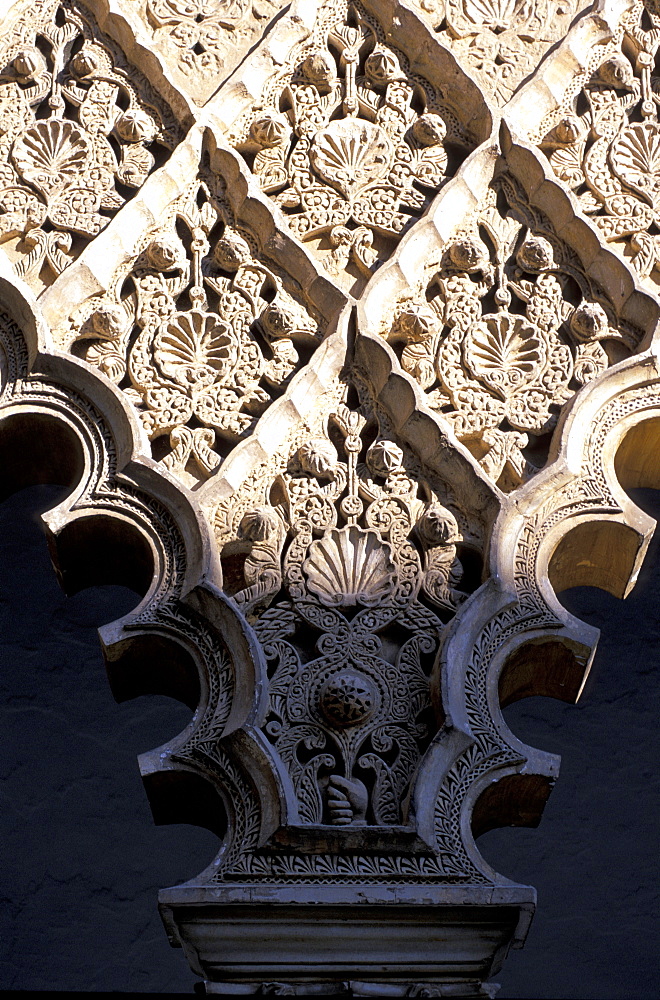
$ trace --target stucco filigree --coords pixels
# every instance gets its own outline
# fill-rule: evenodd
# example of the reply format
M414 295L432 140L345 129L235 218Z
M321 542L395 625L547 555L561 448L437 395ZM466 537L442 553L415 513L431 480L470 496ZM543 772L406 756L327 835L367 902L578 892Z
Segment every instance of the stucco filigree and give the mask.
M67 1L41 4L36 13L31 6L4 35L0 48L0 61L4 67L0 82L0 241L16 264L18 274L39 286L61 272L143 183L158 161L181 137L171 114L143 76L129 65L116 45L98 31L92 14Z
M654 458L632 456L637 439L658 450L658 300L636 280L657 281L660 129L656 67L660 12L650 0L599 7L567 26L582 5L558 0L298 0L290 5L263 0L38 0L35 9L17 0L0 20L0 299L0 467L8 489L50 479L70 484L70 495L44 519L65 586L126 582L144 595L133 614L101 631L111 683L118 698L166 692L194 712L186 729L139 762L157 821L196 821L217 832L221 846L205 872L160 896L167 927L214 991L305 993L310 983L339 993L480 996L513 939L523 941L535 893L489 868L474 839L494 825L536 824L557 774L558 758L523 744L506 726L501 706L532 693L577 699L597 636L561 608L552 589L593 582L623 595L634 579L653 527L618 485L659 485Z
M152 43L170 65L183 86L199 104L203 104L240 62L268 27L270 22L285 5L281 0L126 0L127 6L138 9L152 37Z
M448 151L455 146L465 154L474 140L464 122L437 87L410 69L407 57L384 33L378 22L359 2L321 3L311 38L292 51L285 72L270 80L251 118L235 131L234 143L245 155L262 188L283 211L286 224L297 237L315 247L329 274L349 285L369 276L376 264L389 254L401 235L423 211L448 174Z
M386 335L399 353L401 365L425 391L427 404L450 421L458 439L468 446L491 479L508 492L535 473L545 459L548 438L565 403L584 385L637 348L643 331L617 317L611 294L592 276L572 248L557 237L551 219L528 204L521 186L504 169L499 170L476 211L452 233L435 265L426 267L429 277L417 291L400 298Z
M438 482L393 435L385 414L375 408L366 383L355 375L358 398L350 405L351 382L336 382L333 404L314 416L314 425L299 429L271 468L264 470L215 510L217 540L230 566L243 551L242 584L232 598L251 619L269 665L269 700L262 726L288 773L296 804L297 824L364 825L389 826L405 823L410 783L422 754L438 727L430 702L429 673L446 620L467 597L457 545L466 541L478 546L482 527L448 496L446 485ZM312 631L319 656L312 653L303 635Z
M294 284L263 262L255 236L237 223L224 191L223 179L207 169L171 204L157 231L145 234L137 244L132 265L120 267L113 277L109 293L100 301L86 302L72 321L72 350L121 386L137 409L158 458L189 486L211 475L221 463L221 454L250 433L276 393L280 392L301 364L299 350L309 353L324 336L324 322L291 294Z
M465 0L411 0L414 6L477 78L484 89L500 105L505 104L523 81L536 67L549 48L565 34L576 14L590 5L588 0Z

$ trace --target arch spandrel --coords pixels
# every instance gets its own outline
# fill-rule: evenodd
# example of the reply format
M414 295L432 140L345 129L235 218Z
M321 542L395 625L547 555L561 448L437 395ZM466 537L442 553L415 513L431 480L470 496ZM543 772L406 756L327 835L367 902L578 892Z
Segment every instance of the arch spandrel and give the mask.
M73 260L141 186L159 162L163 162L183 135L180 120L146 77L128 60L119 46L100 29L92 11L81 5L58 1L41 4L37 13L31 5L15 3L5 16L0 60L3 64L2 87L3 202L0 213L3 250L8 253L18 272L38 291L48 286Z
M197 822L218 834L218 854L201 874L160 894L164 923L210 991L305 991L307 983L331 981L337 994L360 995L383 986L399 995L484 995L508 948L522 945L535 903L535 891L493 870L480 855L474 838L497 825L536 825L559 772L559 757L524 744L507 726L501 706L535 693L575 702L587 676L598 635L560 606L555 593L574 584L596 584L623 598L635 580L655 524L626 497L625 487L654 483L660 380L656 335L660 306L630 253L604 235L598 216L552 164L569 139L546 139L580 89L603 91L602 59L628 58L641 4L585 12L518 91L527 62L553 43L544 4L509 5L506 26L500 5L447 4L442 22L406 3L179 4L178 0L97 0L87 8L67 1L38 9L58 29L84 22L90 39L63 52L49 110L0 137L0 175L24 193L0 217L40 241L25 205L49 185L25 166L21 143L54 120L60 133L102 81L85 46L104 46L107 91L145 74L152 106L174 125L161 159L148 152L157 137L125 140L146 169L130 198L107 196L98 229L54 269L45 243L67 238L57 210L32 268L17 242L0 262L2 360L0 435L5 493L61 474L72 491L43 519L54 563L69 592L97 581L129 582L143 597L130 614L100 630L111 686L117 700L166 692L195 713L183 731L139 760L156 822ZM32 58L9 49L0 83L35 97L59 43ZM90 135L122 157L115 117L144 114L145 89L136 83ZM55 202L71 187L73 174L53 155L48 174ZM521 44L515 75L490 52L496 35L500 46ZM629 93L653 93L652 72L637 58ZM451 941L451 958L428 945L436 933Z
M532 74L552 46L564 36L579 15L595 7L589 0L575 0L562 4L539 2L533 4L519 3L504 5L498 1L477 3L472 0L411 0L410 4L479 82L482 89L499 108L508 103L527 77Z
M307 30L274 65L256 56L256 82L251 63L239 68L208 106L225 124L228 142L244 156L260 186L283 212L279 223L310 248L328 275L344 290L358 295L375 268L391 255L401 236L425 210L433 196L474 146L485 139L492 126L492 112L473 81L448 49L437 43L417 15L402 5L322 2L313 5L301 4L297 20L306 19ZM272 48L291 34L284 20L263 43Z

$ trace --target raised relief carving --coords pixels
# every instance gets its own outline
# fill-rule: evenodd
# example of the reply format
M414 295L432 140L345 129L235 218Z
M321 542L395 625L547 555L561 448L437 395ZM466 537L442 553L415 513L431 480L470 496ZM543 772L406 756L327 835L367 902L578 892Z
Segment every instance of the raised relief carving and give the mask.
M617 42L597 61L595 51L591 61L592 69L578 95L572 89L554 118L562 117L548 130L541 143L557 176L576 192L582 209L598 226L605 240L619 249L633 263L641 277L648 279L654 289L660 280L660 240L658 224L660 204L658 169L660 162L660 120L658 114L660 79L657 69L657 57L660 44L660 13L652 3L637 3L622 19Z
M168 108L79 3L17 0L0 44L0 243L40 296L35 306L12 277L1 277L11 318L0 317L3 440L35 412L37 431L65 421L60 457L69 482L86 475L51 519L53 542L65 561L110 521L146 596L133 615L103 630L113 688L127 698L155 688L183 698L194 713L186 729L140 761L156 815L202 820L223 839L216 858L197 878L160 896L173 939L183 943L212 992L341 992L476 995L530 915L534 891L496 873L480 858L474 839L489 824L536 821L557 772L557 759L512 738L500 709L511 693L578 697L595 636L564 614L548 585L572 580L559 536L571 518L583 530L578 583L587 581L614 521L628 530L600 581L624 593L651 529L614 484L631 417L660 404L653 340L659 302L636 287L627 264L603 247L610 241L655 282L660 274L658 81L656 71L660 10L637 3L620 17L610 5L586 19L544 64L525 115L507 107L497 141L487 101L504 104L567 26L581 0L323 0L286 5L274 0L98 0L104 27L144 63L192 127L183 142ZM585 87L558 110L554 86L568 50ZM435 958L424 948L448 929L460 946ZM539 475L560 413L567 418L551 444L558 461ZM355 949L375 920L385 944ZM335 928L324 940L327 968L319 973L318 926ZM552 162L516 138L521 121ZM567 183L599 230L576 213ZM72 433L84 458L67 467ZM165 170L142 183L180 141ZM633 463L632 480L651 468Z
M143 183L156 164L180 137L171 115L139 72L130 67L116 45L99 33L91 14L85 14L82 7L65 1L40 5L36 14L31 7L3 37L0 52L0 242L15 264L16 271L38 290L58 275Z
M547 50L564 35L577 12L590 5L582 0L460 0L413 0L413 5L476 77L486 92L500 105L505 104L520 84L536 67Z
M439 723L431 708L429 675L445 622L467 595L463 588L464 570L456 550L459 543L482 544L464 513L429 476L410 451L395 441L384 414L374 409L366 383L355 377L359 397L348 403L355 390L345 383L336 385L333 404L282 455L279 474L269 479L264 472L237 496L220 503L215 514L217 537L229 562L244 552L243 584L233 598L251 620L269 664L269 702L263 724L266 735L285 766L293 788L299 825L394 826L408 822L408 797L414 772Z
M78 331L72 350L120 385L138 410L157 457L188 486L197 485L217 469L226 450L251 432L260 416L300 364L297 346L312 349L323 336L319 322L291 295L281 277L261 262L254 236L237 228L231 209L223 195L221 179L206 170L172 206L157 235L146 235L132 266L120 268L104 301L87 303L71 324Z
M642 331L618 318L605 290L591 279L569 247L557 238L548 219L527 206L511 176L502 173L490 188L485 203L447 243L441 261L419 292L400 302L388 333L404 368L426 391L428 404L449 419L459 440L466 444L493 481L506 491L515 488L544 464L549 438L561 409L576 390L637 347Z
M145 21L152 31L154 43L180 73L183 84L200 104L205 102L259 39L270 21L284 5L283 0L143 0L134 5L140 7Z
M424 79L410 72L405 55L386 42L381 28L357 3L326 2L320 9L312 38L293 52L285 74L269 84L254 115L235 135L235 145L244 153L263 189L284 212L289 229L318 252L329 274L348 287L360 287L380 260L389 255L403 232L422 212L447 175L447 144L458 144L465 151L470 144L458 120L439 93Z

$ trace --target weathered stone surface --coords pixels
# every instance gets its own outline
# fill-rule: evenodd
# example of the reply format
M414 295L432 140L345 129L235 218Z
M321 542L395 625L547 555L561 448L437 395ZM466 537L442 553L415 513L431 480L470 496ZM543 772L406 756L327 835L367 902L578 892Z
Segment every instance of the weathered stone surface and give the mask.
M574 702L587 678L597 634L558 604L557 590L595 584L623 597L633 585L655 524L623 490L657 484L660 301L638 279L652 275L654 239L655 8L636 3L585 13L527 82L517 86L578 10L566 5L554 21L544 4L447 4L442 22L396 1L299 0L289 7L253 4L48 0L35 11L15 2L4 15L0 109L1 355L0 436L7 442L6 491L60 477L70 491L44 518L54 561L68 590L99 582L127 583L143 596L137 608L100 632L115 697L167 692L196 711L184 731L139 760L156 821L188 820L208 827L223 840L215 861L190 883L161 895L166 920L213 993L238 982L247 992L333 983L334 991L392 989L395 995L484 995L481 984L524 937L534 892L495 872L480 855L474 837L496 825L535 825L557 777L559 758L524 744L506 725L501 705L537 693ZM387 960L356 955L351 927L370 952L379 920L389 941ZM227 943L250 929L264 945L227 960ZM411 959L436 932L445 943L421 965ZM314 923L323 900L327 931L324 958ZM308 943L303 955L290 949L296 935Z

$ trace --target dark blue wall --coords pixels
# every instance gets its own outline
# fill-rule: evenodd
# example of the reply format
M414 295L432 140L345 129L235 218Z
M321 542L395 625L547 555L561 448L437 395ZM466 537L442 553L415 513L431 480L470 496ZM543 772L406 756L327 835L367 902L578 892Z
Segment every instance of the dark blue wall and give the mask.
M37 486L0 505L0 701L1 705L0 802L0 988L9 989L170 992L191 992L194 980L180 952L169 948L156 908L157 889L196 875L215 854L216 840L209 832L190 827L154 827L137 769L136 754L166 741L186 724L190 711L167 698L143 698L117 707L110 694L94 629L131 609L136 597L120 587L103 587L66 599L57 585L35 515L55 503L59 491ZM510 726L523 740L563 755L562 772L538 830L495 830L479 840L483 853L499 871L539 889L539 909L524 950L511 953L501 975L501 997L648 999L658 996L658 739L660 640L660 553L655 543L638 587L624 604L599 591L581 590L563 595L569 609L602 629L601 648L579 707L541 699L525 700L505 710ZM649 491L638 492L646 509L660 518L660 504Z

